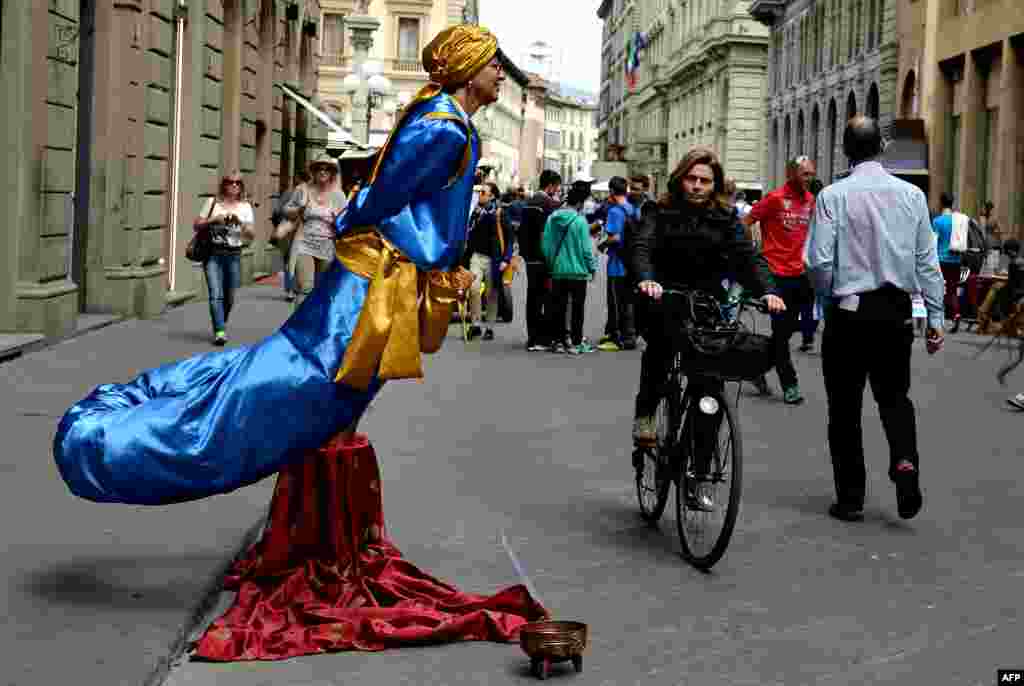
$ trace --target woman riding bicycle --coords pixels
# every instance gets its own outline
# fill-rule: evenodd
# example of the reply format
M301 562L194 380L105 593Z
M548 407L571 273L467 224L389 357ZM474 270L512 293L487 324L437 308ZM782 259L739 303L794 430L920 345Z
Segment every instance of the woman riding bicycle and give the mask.
M669 178L667 193L659 199L655 210L646 215L633 240L632 265L639 282L639 290L650 299L644 303L650 314L644 316L646 349L643 354L640 383L636 399L633 439L639 447L651 447L657 442L655 416L661 388L669 372L673 357L678 351L677 337L669 327L680 328L685 322L666 321L659 308L664 285L684 290L699 290L721 297L723 277L735 277L751 295L762 295L770 313L786 310L782 299L772 294L774 285L767 263L748 240L740 240L736 231L736 213L726 193L723 168L716 154L709 149L697 147L686 155ZM723 382L718 378L698 377L688 379L689 392L699 397L708 392L720 391ZM694 434L714 441L721 416L720 412L699 417ZM713 445L699 451L710 456Z

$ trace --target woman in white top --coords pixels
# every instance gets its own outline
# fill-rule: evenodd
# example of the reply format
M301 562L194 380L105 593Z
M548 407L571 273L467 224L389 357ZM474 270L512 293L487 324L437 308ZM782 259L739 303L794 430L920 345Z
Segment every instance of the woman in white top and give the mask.
M240 287L241 275L240 259L244 240L251 240L255 237L253 208L244 198L244 183L240 174L236 172L222 178L217 196L206 199L200 214L194 222L194 231L209 231L212 247L210 256L203 266L208 288L210 313L214 335L214 345L223 346L227 340L225 329L234 301L235 291Z
M292 253L296 308L312 292L318 275L327 269L335 258L335 220L346 204L345 197L339 186L337 176L338 169L336 161L327 155L321 155L310 164L310 183L296 190L283 211L289 219L300 223L293 242Z

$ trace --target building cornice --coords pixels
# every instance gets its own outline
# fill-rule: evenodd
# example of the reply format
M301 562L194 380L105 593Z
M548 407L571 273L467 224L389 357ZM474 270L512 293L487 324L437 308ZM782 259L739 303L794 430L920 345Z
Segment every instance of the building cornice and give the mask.
M771 26L778 22L785 14L786 4L786 0L754 0L750 5L748 12L752 16L758 21L769 26Z

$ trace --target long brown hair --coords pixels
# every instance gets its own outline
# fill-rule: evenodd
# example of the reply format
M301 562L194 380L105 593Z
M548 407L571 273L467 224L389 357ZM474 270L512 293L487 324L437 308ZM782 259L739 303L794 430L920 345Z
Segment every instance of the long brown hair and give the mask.
M724 170L718 155L710 148L699 146L693 148L684 156L670 176L668 182L668 190L659 199L659 206L668 207L680 204L685 198L682 187L682 180L695 165L702 164L707 165L712 169L714 178L714 186L710 201L710 209L728 210L730 206L730 199L726 191Z

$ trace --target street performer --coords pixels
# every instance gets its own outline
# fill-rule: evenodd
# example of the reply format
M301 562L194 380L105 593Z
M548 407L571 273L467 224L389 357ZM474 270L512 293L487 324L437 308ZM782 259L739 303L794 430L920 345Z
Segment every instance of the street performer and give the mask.
M74 494L93 501L155 505L192 500L237 489L265 478L354 426L386 380L422 377L421 352L435 352L441 345L457 293L470 287L473 277L455 268L464 249L474 174L480 155L480 140L470 118L481 107L497 101L504 77L496 38L484 28L460 24L443 31L424 48L423 64L431 79L405 109L380 154L369 181L336 220L337 256L307 299L275 334L256 344L197 356L148 371L128 383L103 385L69 409L61 421L54 440L54 454L62 476Z

